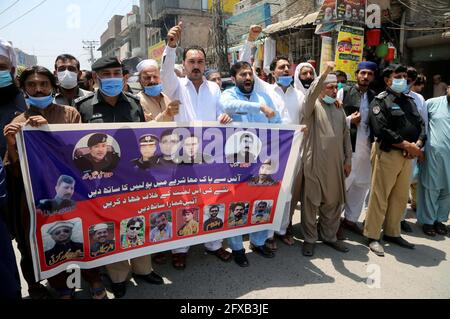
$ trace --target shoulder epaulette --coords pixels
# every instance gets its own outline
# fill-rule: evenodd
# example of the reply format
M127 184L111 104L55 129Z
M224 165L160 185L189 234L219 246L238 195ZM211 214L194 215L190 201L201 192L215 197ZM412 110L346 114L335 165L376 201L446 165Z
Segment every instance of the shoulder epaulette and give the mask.
M92 93L89 94L78 98L73 101L73 104L76 105L80 104L87 100L92 98L92 97L96 94L92 92Z
M140 98L135 95L128 92L124 92L124 93L126 96L131 98L138 102L140 102Z
M375 97L378 99L383 99L388 96L389 93L386 91L384 91L380 93Z

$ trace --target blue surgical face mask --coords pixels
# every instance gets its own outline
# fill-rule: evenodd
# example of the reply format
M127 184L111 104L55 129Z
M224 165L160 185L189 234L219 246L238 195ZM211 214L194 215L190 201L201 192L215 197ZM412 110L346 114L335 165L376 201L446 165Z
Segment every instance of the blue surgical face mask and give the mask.
M327 95L324 96L322 100L327 104L334 104L336 101L336 99L331 97Z
M7 71L0 71L0 88L6 87L11 85L12 83L13 85L12 78L10 71L6 70Z
M35 97L29 96L27 99L27 103L32 106L36 107L40 109L44 109L51 105L53 101L53 95L48 95L50 96L39 97Z
M144 91L146 95L153 97L158 96L161 94L162 90L162 84L156 84L158 85L148 86L144 87Z
M407 80L405 79L393 79L393 82L391 86L390 85L391 90L397 93L401 93L405 91L406 90L408 86L407 85Z
M109 97L113 97L117 96L122 92L123 88L123 79L121 78L106 78L104 79L100 79L100 89L102 93Z
M277 82L278 84L284 87L286 87L290 86L293 80L293 76L279 76Z

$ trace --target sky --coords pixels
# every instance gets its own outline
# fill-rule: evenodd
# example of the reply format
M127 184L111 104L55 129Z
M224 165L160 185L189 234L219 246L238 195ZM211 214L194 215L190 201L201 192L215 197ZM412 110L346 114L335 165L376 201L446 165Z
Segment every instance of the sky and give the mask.
M88 50L83 49L83 40L93 40L100 41L101 34L106 30L108 21L115 14L123 15L130 12L133 4L138 5L139 0L6 0L0 0L0 37L12 42L14 46L29 54L37 55L38 64L48 68L53 71L55 58L60 54L66 53L71 54L78 58L81 64L81 69L91 69L88 60L90 56ZM18 20L7 26L11 22L44 1L43 4ZM96 47L95 52L96 59L102 55ZM9 10L4 10L11 6Z

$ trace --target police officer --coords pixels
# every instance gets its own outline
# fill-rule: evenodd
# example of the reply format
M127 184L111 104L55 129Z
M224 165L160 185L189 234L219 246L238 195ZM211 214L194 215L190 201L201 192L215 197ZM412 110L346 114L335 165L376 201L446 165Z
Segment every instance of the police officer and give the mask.
M369 249L379 256L384 256L384 250L379 242L382 226L384 229L384 240L398 245L405 248L413 249L414 245L408 242L400 236L401 232L400 225L404 210L407 204L412 163L413 158L425 159L422 149L426 141L425 124L418 112L414 99L404 94L407 88L407 67L400 65L393 65L384 70L383 74L387 89L376 97L370 106L369 115L371 129L377 143L373 143L371 155L372 169L372 176L371 189L367 214L364 227L364 234L369 240Z
M123 92L124 82L122 67L121 62L115 57L102 57L95 62L92 66L93 73L93 77L99 88L96 92L75 100L74 105L80 113L81 117L83 123L92 123L145 122L144 113L140 104L139 98L127 92Z
M51 214L57 212L67 212L74 209L76 205L75 201L71 199L74 193L75 181L71 176L65 175L61 175L58 179L57 183L55 187L56 193L55 197L52 199L44 199L39 202L38 208L45 214Z
M87 173L98 172L110 172L116 167L119 160L119 156L114 150L108 152L107 135L102 133L94 133L88 140L87 146L88 146L90 151L88 154L79 156L75 158L75 163L79 169L83 172L83 174Z
M159 141L158 137L152 134L145 134L140 137L139 140L140 147L141 157L140 157L131 161L136 169L146 170L156 165L159 157L155 156L157 145Z

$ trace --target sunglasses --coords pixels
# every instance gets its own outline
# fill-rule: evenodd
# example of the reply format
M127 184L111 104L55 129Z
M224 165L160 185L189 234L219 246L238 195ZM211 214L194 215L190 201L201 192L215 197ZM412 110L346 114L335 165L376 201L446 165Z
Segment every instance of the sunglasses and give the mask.
M135 231L133 230L139 230L142 228L140 227L136 227L132 226L128 229Z

